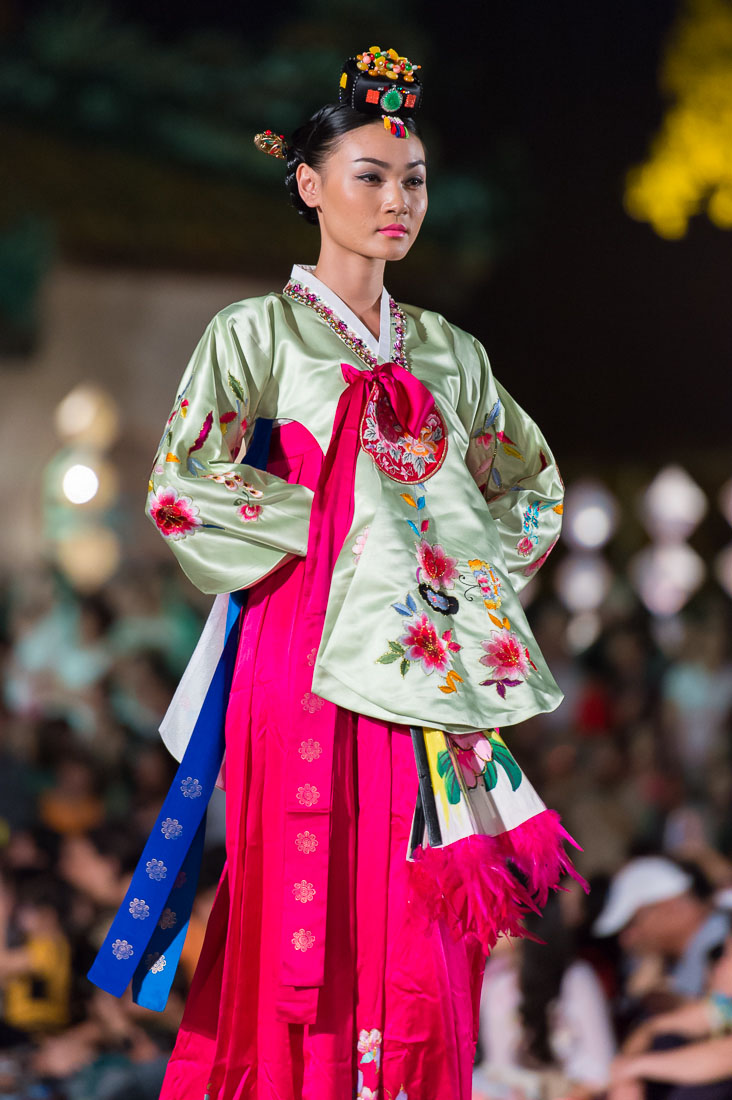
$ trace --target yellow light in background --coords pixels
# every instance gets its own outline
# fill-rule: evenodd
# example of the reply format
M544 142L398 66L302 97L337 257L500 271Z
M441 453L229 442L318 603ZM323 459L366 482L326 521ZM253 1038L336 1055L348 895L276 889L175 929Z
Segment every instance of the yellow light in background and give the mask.
M75 464L66 471L62 481L62 490L68 501L74 504L86 504L96 496L99 486L99 478L93 469L89 466L81 464Z
M100 388L90 384L81 384L73 389L58 405L54 415L56 429L62 440L105 450L117 439L119 420L116 404L110 395Z
M56 548L56 558L61 569L75 587L80 591L91 592L96 590L114 574L120 563L120 546L117 538L108 528L97 526L86 526L78 531L70 532L58 541Z
M647 161L629 171L626 182L625 207L632 218L650 223L657 234L667 239L678 239L685 235L690 217L705 210L712 223L723 229L732 229L732 36L732 4L727 0L685 0L666 49L661 71L661 87L674 102L667 111L659 134L655 137Z

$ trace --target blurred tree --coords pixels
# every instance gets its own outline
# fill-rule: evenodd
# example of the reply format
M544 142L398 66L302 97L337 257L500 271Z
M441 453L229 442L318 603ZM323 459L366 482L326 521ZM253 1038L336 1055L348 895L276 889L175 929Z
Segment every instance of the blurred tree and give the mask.
M732 229L732 3L728 0L684 0L667 46L661 72L661 89L674 101L668 109L660 132L654 140L647 161L628 172L625 197L626 209L636 219L650 222L657 234L668 239L678 239L685 235L691 217L703 210L719 228Z

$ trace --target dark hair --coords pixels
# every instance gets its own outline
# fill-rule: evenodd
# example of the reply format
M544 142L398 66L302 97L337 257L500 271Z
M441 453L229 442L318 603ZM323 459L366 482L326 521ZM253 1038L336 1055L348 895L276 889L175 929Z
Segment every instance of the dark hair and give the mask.
M355 110L348 103L326 104L309 119L295 130L287 146L287 159L285 183L293 206L310 224L318 225L317 210L308 206L301 198L296 177L298 164L305 163L318 172L340 137L353 130L377 121L378 116ZM412 118L404 118L409 133L419 137L417 128Z

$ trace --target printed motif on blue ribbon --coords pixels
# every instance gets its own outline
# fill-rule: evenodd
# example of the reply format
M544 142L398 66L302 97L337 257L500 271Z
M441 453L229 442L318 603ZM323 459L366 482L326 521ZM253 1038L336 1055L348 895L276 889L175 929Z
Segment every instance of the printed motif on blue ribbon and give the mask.
M127 940L121 939L116 939L112 945L112 951L115 957L119 960L126 960L133 956L134 950L132 946Z
M142 899L135 898L129 903L129 911L133 918L143 920L150 916L150 906Z
M156 881L160 881L166 878L167 874L167 868L163 862L163 861L154 858L146 862L146 871L150 879Z
M161 825L161 832L166 839L176 839L182 835L183 827L177 819L168 817L164 819Z
M202 793L202 786L198 779L189 776L182 781L180 788L184 797L192 799L200 797Z

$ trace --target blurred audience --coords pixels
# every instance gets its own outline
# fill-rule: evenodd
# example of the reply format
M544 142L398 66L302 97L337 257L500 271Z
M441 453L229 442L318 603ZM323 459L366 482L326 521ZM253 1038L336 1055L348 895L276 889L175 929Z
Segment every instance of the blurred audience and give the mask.
M732 1100L732 679L729 602L710 590L691 603L679 622L659 628L630 598L613 598L597 640L579 654L568 644L568 614L552 599L537 600L528 608L539 642L567 697L559 710L523 723L510 732L511 747L583 848L575 861L594 886L588 899L572 885L528 925L538 940L500 945L486 967L474 1085L476 1100ZM157 737L158 725L197 639L205 604L191 603L173 566L123 573L94 596L79 596L53 571L25 572L0 587L0 1097L32 1100L155 1100L223 866L224 800L219 791L212 803L200 888L168 1009L159 1015L98 992L84 976L120 902L176 767Z

